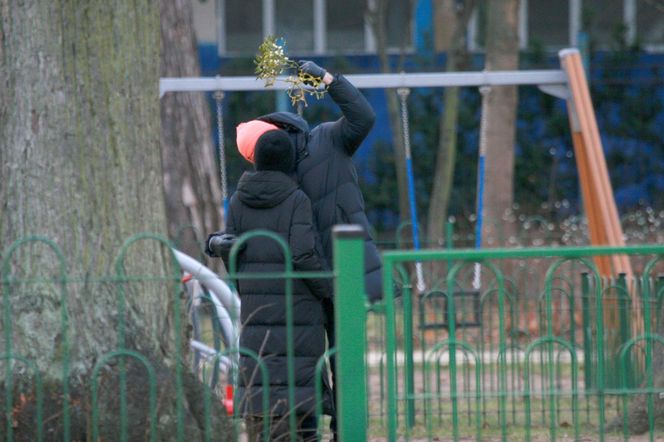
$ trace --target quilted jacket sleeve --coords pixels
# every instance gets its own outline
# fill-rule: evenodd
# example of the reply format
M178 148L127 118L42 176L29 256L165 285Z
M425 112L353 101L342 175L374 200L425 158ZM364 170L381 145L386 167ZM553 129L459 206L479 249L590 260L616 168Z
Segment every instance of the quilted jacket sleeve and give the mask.
M343 116L332 124L332 136L335 141L341 143L346 153L351 156L355 153L374 125L375 119L375 114L369 103L359 90L341 75L335 75L335 80L330 84L328 89L330 96L341 109Z
M229 205L229 209L226 215L226 228L225 232L220 232L234 236L237 240L237 231L234 216L233 217L236 195L231 196L231 201ZM223 260L226 270L230 272L230 251L234 243L235 242L228 242L223 245L225 245L224 250L221 256Z
M322 258L319 255L315 246L315 231L313 225L313 219L311 205L309 198L301 191L295 204L289 238L289 245L292 252L293 267L297 271L309 271L318 272L328 270L324 267ZM328 278L305 278L303 280L311 292L319 299L330 298L333 292L332 281Z

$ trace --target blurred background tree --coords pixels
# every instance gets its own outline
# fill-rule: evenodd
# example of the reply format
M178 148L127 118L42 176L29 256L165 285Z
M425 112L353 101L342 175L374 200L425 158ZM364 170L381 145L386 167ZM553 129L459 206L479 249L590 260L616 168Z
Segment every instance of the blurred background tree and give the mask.
M219 170L215 157L215 146L213 136L215 113L210 111L205 93L167 93L161 100L161 144L164 194L169 236L183 252L198 259L204 259L201 245L207 234L223 227L222 199ZM199 77L200 73L196 36L194 32L191 0L164 0L160 2L161 42L161 77Z

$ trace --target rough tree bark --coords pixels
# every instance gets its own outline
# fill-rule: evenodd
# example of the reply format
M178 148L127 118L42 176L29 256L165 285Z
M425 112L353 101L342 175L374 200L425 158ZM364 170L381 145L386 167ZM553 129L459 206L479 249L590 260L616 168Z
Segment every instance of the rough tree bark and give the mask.
M0 0L0 236L8 270L3 273L2 294L9 303L3 305L1 354L19 356L31 361L42 376L44 399L43 430L48 439L87 440L90 436L90 374L101 357L119 347L119 323L124 323L125 348L140 352L153 366L157 383L159 440L171 440L177 435L175 369L182 357L175 338L185 333L174 328L178 287L167 250L154 241L139 241L128 253L124 268L131 275L161 275L163 280L122 284L107 278L115 273L114 262L125 239L141 231L166 233L159 136L159 6L156 1L104 0ZM126 366L129 403L128 439L145 438L148 428L147 376L145 370L128 359L124 365L116 358L103 367L99 380L100 436L109 441L118 438L118 367ZM35 413L36 376L23 363L13 362L13 410L2 409L0 434L14 433L15 440L35 440L39 422ZM200 434L201 387L185 372L182 421L188 435L195 438ZM39 234L53 241L63 251L65 276L61 274L57 257L43 245L23 246L7 257L8 248L13 241ZM8 397L8 365L3 359L0 363L0 397ZM126 314L119 318L118 297L120 287L126 290ZM13 283L6 278L31 278L31 283ZM63 287L56 282L62 275L70 281ZM70 426L65 427L63 411L68 410ZM62 398L66 386L70 396Z
M427 232L431 247L441 247L444 242L445 224L453 182L455 166L457 138L457 128L459 105L459 87L447 87L443 93L444 112L439 121L440 134L436 158L436 164L428 214ZM454 0L439 0L434 3L435 9L436 51L447 51L446 72L455 72L464 66L468 55L465 35L470 17L475 6L475 0L466 0L460 8Z
M200 242L205 239L207 233L218 230L223 226L223 216L221 202L220 180L214 154L214 148L211 132L211 115L203 93L170 93L161 98L161 141L166 209L169 236L183 252L200 259L201 255ZM200 71L196 39L194 33L191 0L161 0L161 77L199 77Z
M518 89L514 86L490 87L487 93L487 105L483 110L481 134L486 137L486 142L484 202L482 237L482 246L496 246L507 245L508 239L512 236L509 229L511 224L502 220L505 213L513 208L514 151L517 98ZM487 35L485 69L489 71L498 70L517 70L519 62L518 41L518 22L519 0L501 0L487 3Z

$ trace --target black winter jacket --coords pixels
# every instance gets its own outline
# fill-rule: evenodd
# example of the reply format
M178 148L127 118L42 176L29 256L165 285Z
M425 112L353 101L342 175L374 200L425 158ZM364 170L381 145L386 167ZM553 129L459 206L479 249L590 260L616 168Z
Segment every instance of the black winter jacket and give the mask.
M244 173L230 202L226 233L238 235L257 229L266 229L279 235L286 241L292 254L293 269L297 271L321 271L323 267L315 247L315 237L310 200L297 186L293 179L282 172L270 171L259 171ZM240 346L256 353L269 371L270 415L284 415L289 411L288 394L286 294L284 279L260 280L240 279L236 282L241 301L241 324ZM325 279L294 279L292 287L293 341L295 380L295 402L298 414L313 413L315 409L315 367L325 350L324 316L321 301L332 294L332 281ZM285 272L285 261L283 251L277 242L263 236L249 239L237 258L237 272ZM254 359L242 354L238 393L243 414L262 415L262 386L260 370ZM331 412L331 397L328 390L324 395L324 411Z
M367 295L372 302L382 298L381 262L380 255L371 235L371 228L365 212L364 200L359 187L356 169L352 157L373 126L375 119L375 114L364 96L349 82L342 76L337 75L328 88L330 96L341 109L343 116L334 122L322 123L310 131L307 122L296 114L287 112L273 113L257 118L276 125L288 131L296 146L297 158L297 178L301 188L311 200L315 223L321 238L323 253L330 266L333 257L332 236L332 227L336 224L360 224L365 230L365 280Z

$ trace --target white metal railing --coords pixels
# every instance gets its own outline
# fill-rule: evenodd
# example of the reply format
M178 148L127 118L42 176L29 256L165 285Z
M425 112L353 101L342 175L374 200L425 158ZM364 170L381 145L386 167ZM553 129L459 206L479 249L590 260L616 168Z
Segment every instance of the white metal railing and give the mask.
M358 74L345 76L353 85L360 89L375 88L453 87L520 85L555 86L567 84L567 76L563 70L522 70L518 71L480 71L433 73ZM292 87L291 83L285 81L286 77L278 77L274 85L266 87L264 81L251 76L238 76L228 77L219 76L215 77L200 77L160 78L160 97L169 92L224 91L284 90Z

